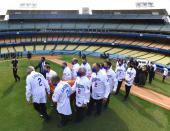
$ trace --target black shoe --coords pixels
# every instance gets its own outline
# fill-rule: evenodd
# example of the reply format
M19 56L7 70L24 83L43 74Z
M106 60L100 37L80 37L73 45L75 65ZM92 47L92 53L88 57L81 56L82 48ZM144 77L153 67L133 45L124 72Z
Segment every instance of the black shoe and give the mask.
M91 116L91 113L87 112L86 114L87 116Z
M128 98L123 98L123 101L126 101L127 99Z
M80 121L78 120L74 120L74 123L80 123Z
M118 95L118 93L113 94L116 95Z
M60 123L56 126L59 128L65 127L64 126L64 125Z
M105 111L108 107L108 104L107 106L104 106Z
M47 121L51 119L50 118L48 115L46 116L43 115L42 118Z
M101 114L102 113L98 114L100 113L95 113L95 117L99 117Z

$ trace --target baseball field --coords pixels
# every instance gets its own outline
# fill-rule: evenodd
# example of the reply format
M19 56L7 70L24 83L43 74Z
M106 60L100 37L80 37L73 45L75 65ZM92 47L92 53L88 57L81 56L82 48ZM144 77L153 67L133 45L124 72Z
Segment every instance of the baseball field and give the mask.
M13 77L12 70L11 61L0 61L0 74L1 72L0 81L0 131L55 131L53 130L62 131L113 131L111 130L120 131L170 131L170 111L161 107L144 100L132 95L131 94L126 102L122 101L124 93L123 91L117 96L112 95L110 104L108 109L104 110L103 111L101 116L97 117L93 115L90 117L85 117L84 121L78 124L71 122L65 127L58 129L57 126L60 120L59 114L58 116L55 108L50 107L51 103L49 100L47 104L48 112L49 116L50 114L51 119L47 122L40 118L38 113L34 110L33 105L28 105L25 98L25 80L27 75L26 70L28 65L36 66L40 60L31 60L30 62L26 59L20 59L19 62L18 73L21 77L21 81L16 83ZM156 77L152 84L153 85L146 85L146 87L157 92L170 97L170 80L168 80L164 83L161 82L162 77L157 75ZM62 76L62 70L60 65L50 61L48 61L50 64L52 69L57 72L58 76ZM78 56L68 55L64 55L59 59L64 61L71 62L72 57L75 57L79 59ZM99 58L93 57L87 57L89 63L91 64L95 62L103 62L104 60ZM115 67L115 63L113 63L113 70ZM73 120L75 114L73 110Z

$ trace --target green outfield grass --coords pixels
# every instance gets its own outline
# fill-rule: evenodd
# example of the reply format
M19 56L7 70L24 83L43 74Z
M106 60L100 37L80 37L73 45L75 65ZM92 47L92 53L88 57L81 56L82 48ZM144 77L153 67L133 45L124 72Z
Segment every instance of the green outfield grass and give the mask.
M25 98L25 87L26 69L29 64L28 60L19 60L19 68L18 73L21 77L21 81L16 83L14 81L12 70L10 62L6 62L0 63L0 70L1 74L0 81L0 131L55 131L53 130L62 131L113 131L111 130L120 131L170 131L170 111L141 99L134 96L130 95L129 99L125 102L122 101L124 93L125 92L121 92L118 96L111 96L111 101L108 109L103 111L102 115L97 118L93 116L89 117L85 117L84 121L78 124L71 122L65 127L61 129L56 128L60 120L59 114L58 116L55 109L50 107L50 102L48 101L47 105L48 109L48 113L51 117L51 120L47 122L43 121L39 116L39 115L34 109L32 105L28 105ZM59 76L62 76L62 71L61 66L54 63L48 61L53 69L57 72ZM89 63L100 62L104 61L101 59L92 57L88 57ZM68 56L63 56L63 60L71 62L71 58L78 56L72 56L66 55ZM157 81L158 77L157 75L155 82L159 83L161 87L159 88L166 88L161 82ZM34 66L38 64L39 61L31 61L30 64ZM73 120L74 118L74 112L73 110ZM159 85L155 83L155 85Z

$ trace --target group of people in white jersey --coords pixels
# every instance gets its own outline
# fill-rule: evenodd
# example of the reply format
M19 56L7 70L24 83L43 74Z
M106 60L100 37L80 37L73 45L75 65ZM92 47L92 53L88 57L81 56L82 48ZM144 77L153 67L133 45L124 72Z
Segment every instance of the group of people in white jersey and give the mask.
M89 116L95 109L95 115L98 116L102 113L102 108L107 109L110 99L111 94L117 95L122 85L122 82L125 81L125 87L126 93L123 100L127 100L134 79L136 75L136 72L134 68L134 63L130 64L129 68L125 68L123 61L117 62L115 72L112 68L112 64L109 59L104 62L104 64L94 63L91 67L86 58L82 58L82 64L79 66L77 58L73 58L72 63L73 66L71 70L66 62L62 63L63 74L61 79L56 72L52 70L49 64L44 65L43 69L46 74L45 77L40 73L36 72L35 71L34 67L30 66L27 69L28 75L26 79L26 99L30 105L31 103L31 95L34 107L40 114L40 116L46 120L49 120L49 116L47 113L46 104L47 100L46 95L50 98L56 107L57 112L61 115L61 121L58 126L61 127L66 125L70 119L71 114L72 116L72 111L70 99L70 96L75 93L75 97L76 117L75 122L79 122L83 120L85 114ZM75 79L75 83L71 86L66 82L61 80L69 80L71 79ZM53 95L51 94L50 89L50 84L55 87ZM97 108L93 108L95 103Z

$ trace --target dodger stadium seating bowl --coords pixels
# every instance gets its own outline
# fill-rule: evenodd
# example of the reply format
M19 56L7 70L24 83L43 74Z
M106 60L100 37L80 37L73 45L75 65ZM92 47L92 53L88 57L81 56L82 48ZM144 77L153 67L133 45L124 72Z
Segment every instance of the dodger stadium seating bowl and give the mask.
M132 58L130 57L145 59L151 61L155 61L158 66L162 68L165 65L170 65L170 24L166 22L164 18L165 14L154 15L150 14L142 14L142 11L137 14L122 14L118 15L103 13L99 11L92 11L92 15L81 15L77 13L77 11L66 14L61 12L61 14L46 14L36 13L32 10L32 14L20 13L22 14L15 14L15 11L9 11L9 20L5 21L6 20L0 21L0 51L1 55L12 52L22 52L25 56L29 50L30 51L35 54L47 54L52 52L58 54L78 54L81 50L85 54L95 56L99 56L104 53L108 53L110 57L114 59L121 58Z

